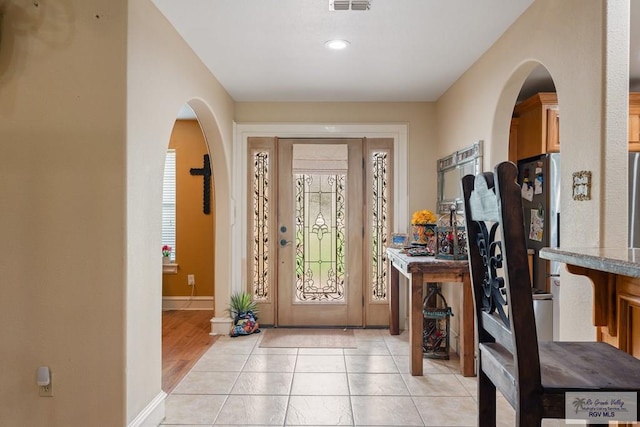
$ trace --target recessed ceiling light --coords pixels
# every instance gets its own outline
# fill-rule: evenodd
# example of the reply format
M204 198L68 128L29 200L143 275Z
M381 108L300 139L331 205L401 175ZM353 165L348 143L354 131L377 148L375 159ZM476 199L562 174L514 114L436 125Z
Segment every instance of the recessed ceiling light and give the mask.
M327 48L335 50L340 50L344 49L349 46L350 42L346 40L336 39L334 40L330 40L324 43Z

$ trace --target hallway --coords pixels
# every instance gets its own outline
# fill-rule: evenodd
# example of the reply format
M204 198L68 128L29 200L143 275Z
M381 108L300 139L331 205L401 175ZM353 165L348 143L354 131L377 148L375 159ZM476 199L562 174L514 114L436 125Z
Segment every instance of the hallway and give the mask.
M162 425L214 426L225 425L260 426L309 426L332 425L367 426L476 426L476 380L460 376L457 357L447 361L424 359L424 377L412 377L408 372L408 333L393 337L385 329L355 329L357 348L314 349L310 348L259 348L263 333L239 338L220 337L169 395L166 402L166 418ZM499 398L499 424L506 427L514 425L513 411L504 399ZM565 425L561 420L545 421L544 426Z

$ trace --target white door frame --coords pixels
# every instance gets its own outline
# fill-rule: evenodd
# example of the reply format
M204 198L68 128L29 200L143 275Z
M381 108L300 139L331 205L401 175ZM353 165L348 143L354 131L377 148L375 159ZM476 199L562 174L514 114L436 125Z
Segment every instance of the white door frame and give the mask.
M310 138L392 138L394 142L394 210L393 231L405 232L408 225L408 177L407 164L408 124L333 124L329 123L305 124L277 123L234 123L234 139L231 170L232 174L232 202L230 215L233 219L232 232L231 280L230 289L232 294L246 289L247 277L246 267L247 211L247 155L248 137Z

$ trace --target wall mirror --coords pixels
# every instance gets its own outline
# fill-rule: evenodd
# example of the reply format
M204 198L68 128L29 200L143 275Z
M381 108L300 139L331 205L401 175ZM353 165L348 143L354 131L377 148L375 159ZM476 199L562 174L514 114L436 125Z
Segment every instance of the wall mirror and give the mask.
M482 141L478 141L470 146L455 152L445 157L438 160L437 168L438 174L437 180L438 188L438 213L448 213L452 204L456 204L458 213L463 213L464 209L463 204L463 198L461 180L465 175L472 174L476 175L482 171Z

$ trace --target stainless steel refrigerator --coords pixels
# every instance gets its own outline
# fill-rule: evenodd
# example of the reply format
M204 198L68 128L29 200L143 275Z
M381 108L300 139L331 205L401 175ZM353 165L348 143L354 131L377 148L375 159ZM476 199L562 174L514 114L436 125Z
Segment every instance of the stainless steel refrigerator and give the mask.
M552 319L559 319L559 278L561 263L552 262L539 258L539 250L544 247L559 247L560 191L560 153L550 153L518 161L519 180L522 190L522 197L527 245L531 257L532 267L532 290L534 298L534 309L539 341L550 341L558 337L558 326Z
M629 247L640 248L640 152L629 153L629 185L628 189L629 195L628 199L629 207Z

